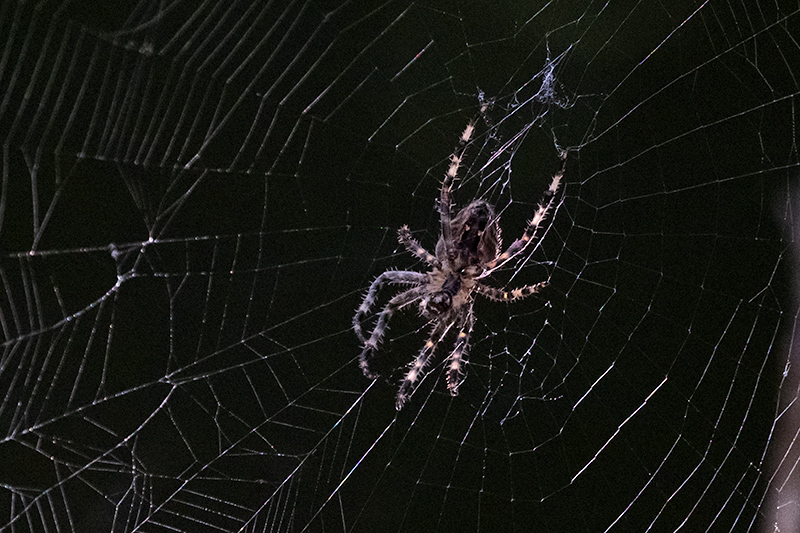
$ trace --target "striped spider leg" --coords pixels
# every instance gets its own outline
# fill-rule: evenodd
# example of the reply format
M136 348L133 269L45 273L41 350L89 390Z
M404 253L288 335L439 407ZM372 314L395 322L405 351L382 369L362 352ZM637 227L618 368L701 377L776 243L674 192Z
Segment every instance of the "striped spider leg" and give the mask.
M522 237L514 241L507 249L485 265L485 270L481 277L486 277L496 270L501 268L512 259L522 253L531 243L536 242L537 231L553 206L556 194L564 175L566 163L566 158L567 152L563 151L561 155L562 163L561 169L554 175L548 188L544 192L533 217L528 223Z

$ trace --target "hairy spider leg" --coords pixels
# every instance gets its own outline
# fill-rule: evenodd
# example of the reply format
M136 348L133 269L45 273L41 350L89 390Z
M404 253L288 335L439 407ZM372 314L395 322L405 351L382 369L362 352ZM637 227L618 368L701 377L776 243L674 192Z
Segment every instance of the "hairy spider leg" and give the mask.
M366 343L366 338L363 332L362 325L363 319L375 304L377 297L377 293L381 286L385 283L420 285L427 282L427 275L421 273L409 271L390 270L384 272L373 281L368 290L353 319L353 327L361 343Z
M432 254L425 249L417 240L413 238L407 225L403 225L398 231L398 240L408 251L428 265L436 267L441 267L439 260Z
M439 204L439 209L441 229L441 239L444 244L447 261L452 262L455 256L453 245L451 213L452 203L451 195L453 182L456 178L466 147L474 132L475 126L475 120L471 120L466 127L459 139L459 143L454 152L450 157L450 164L441 185Z
M548 189L544 192L533 217L528 223L522 237L516 240L501 254L487 264L484 273L479 277L485 277L495 270L504 266L507 262L527 248L530 243L535 241L535 237L539 227L551 208L554 202L555 196L565 171L566 159L566 151L562 155L562 167L554 176Z
M425 293L427 289L424 287L415 287L398 294L391 299L383 309L379 315L375 328L373 329L369 339L364 342L364 347L359 357L360 368L366 377L373 379L379 377L370 368L370 364L373 354L384 335L387 327L388 322L395 310L411 303L421 298Z
M549 284L545 281L532 285L528 285L508 291L506 291L479 283L476 286L477 292L491 300L496 301L511 302L519 300L540 292L544 288Z
M416 383L418 382L423 374L425 369L434 353L435 349L444 337L452 324L449 320L439 320L436 324L426 342L416 358L412 363L402 382L397 394L396 401L396 410L401 410L406 401L412 393Z
M462 363L468 351L470 339L474 324L474 316L471 303L459 327L459 331L454 349L448 359L448 368L446 377L448 390L452 396L457 396L459 387L463 380Z

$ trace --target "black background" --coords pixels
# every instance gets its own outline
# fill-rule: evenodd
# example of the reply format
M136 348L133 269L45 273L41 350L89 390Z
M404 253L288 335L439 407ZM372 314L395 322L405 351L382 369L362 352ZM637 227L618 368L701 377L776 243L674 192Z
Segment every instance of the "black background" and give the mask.
M179 531L673 531L768 531L787 473L772 474L777 461L793 462L795 450L766 442L797 426L783 409L795 397L794 372L783 375L797 311L790 287L790 256L794 240L790 198L797 171L798 4L790 2L609 2L261 3L5 3L1 8L0 121L3 155L0 270L3 347L0 417L0 523L14 530ZM494 280L511 286L551 279L543 298L509 306L480 301L467 380L456 400L448 396L439 364L401 412L394 412L394 384L363 379L355 360L360 348L349 324L368 282L387 268L420 268L396 243L396 229L406 223L429 250L437 239L436 188L463 125L479 111L481 94L495 102L479 125L455 199L460 205L481 194L502 207L505 241L512 242L560 164L554 142L569 152L558 212L534 258ZM385 355L390 366L405 364L425 340L423 324L411 314L394 319ZM535 98L552 63L556 99ZM505 153L501 145L530 127Z

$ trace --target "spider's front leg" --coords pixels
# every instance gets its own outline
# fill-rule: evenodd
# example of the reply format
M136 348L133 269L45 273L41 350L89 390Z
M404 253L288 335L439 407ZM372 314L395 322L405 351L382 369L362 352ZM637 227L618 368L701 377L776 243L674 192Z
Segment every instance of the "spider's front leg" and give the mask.
M474 324L474 316L471 303L465 315L464 319L461 323L454 350L448 358L447 383L448 390L452 396L457 396L459 386L464 380L464 374L463 370L464 358L468 351L469 347L470 338Z
M362 323L364 318L374 305L377 298L377 293L381 286L387 282L397 284L421 285L427 282L427 275L409 271L391 270L384 272L373 281L368 290L353 319L353 328L362 344L367 340L363 332Z
M412 363L403 380L397 393L396 406L397 411L401 410L403 406L413 391L424 372L439 343L450 328L450 323L443 321L439 321L433 329L428 339L418 355Z
M381 312L375 327L370 336L364 343L364 346L359 358L360 367L367 378L374 379L378 377L371 368L371 362L373 354L384 335L387 327L388 322L395 310L419 299L426 293L427 287L422 286L409 289L393 297L387 304Z

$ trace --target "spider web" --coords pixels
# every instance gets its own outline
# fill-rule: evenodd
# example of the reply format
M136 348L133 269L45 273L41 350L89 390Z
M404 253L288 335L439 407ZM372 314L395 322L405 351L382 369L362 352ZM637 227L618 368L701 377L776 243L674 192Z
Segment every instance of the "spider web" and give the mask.
M609 2L468 3L450 2L136 2L99 4L79 1L6 2L0 5L0 137L3 146L0 196L0 323L3 339L0 366L0 528L18 531L794 531L798 526L798 452L797 277L797 104L800 70L800 3L788 1ZM442 360L452 345L443 342L436 361L401 412L393 410L397 371L413 359L427 336L426 324L412 312L396 314L381 351L387 378L370 382L360 373L351 318L369 283L387 268L424 269L395 239L404 223L430 251L438 238L437 189L464 125L479 116L454 195L457 206L483 196L500 211L506 245L519 236L567 150L566 175L540 242L489 281L496 287L513 287L550 280L543 294L510 305L478 300L466 379L455 399L446 390Z

